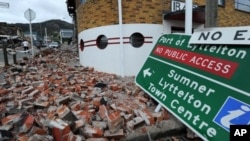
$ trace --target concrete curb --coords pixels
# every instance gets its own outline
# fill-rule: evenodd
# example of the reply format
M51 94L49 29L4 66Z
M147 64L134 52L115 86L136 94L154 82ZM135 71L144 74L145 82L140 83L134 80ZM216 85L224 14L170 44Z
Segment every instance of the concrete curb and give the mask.
M171 119L163 121L156 126L151 126L145 127L146 129L145 133L137 133L139 132L129 133L125 140L123 141L148 141L155 140L159 138L163 138L173 136L183 135L186 131L186 127L180 122L173 118L171 118Z

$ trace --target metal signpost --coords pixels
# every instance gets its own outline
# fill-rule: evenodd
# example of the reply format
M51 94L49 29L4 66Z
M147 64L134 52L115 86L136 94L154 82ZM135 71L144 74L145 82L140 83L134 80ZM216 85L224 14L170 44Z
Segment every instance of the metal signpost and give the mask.
M8 60L7 52L6 48L7 50L7 46L3 41L3 50L4 62L5 66L8 66L9 65ZM9 8L9 3L4 2L0 2L0 8Z
M243 45L228 45L216 44L212 45L196 44L192 45L188 43L191 37L188 35L172 34L168 34L160 37L152 51L136 77L136 84L140 87L169 111L204 140L211 141L229 141L229 137L230 125L237 124L250 125L250 88L249 84L250 78L249 71L250 73L250 48Z
M4 2L0 2L0 8L9 8L9 3Z
M33 10L29 9L27 9L24 14L24 17L29 21L30 35L31 41L32 53L32 57L34 57L33 40L32 30L31 21L35 19L36 15L36 14Z

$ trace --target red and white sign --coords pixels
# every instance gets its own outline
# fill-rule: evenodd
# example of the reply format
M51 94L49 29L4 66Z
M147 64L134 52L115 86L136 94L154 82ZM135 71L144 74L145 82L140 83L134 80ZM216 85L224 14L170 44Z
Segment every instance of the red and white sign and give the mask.
M238 63L226 60L219 58L213 57L206 55L201 54L189 51L187 51L170 47L164 46L156 46L158 47L154 50L154 54L174 61L177 62L191 66L210 73L229 79L233 75L236 70L238 66ZM161 52L160 52L156 50L161 50Z

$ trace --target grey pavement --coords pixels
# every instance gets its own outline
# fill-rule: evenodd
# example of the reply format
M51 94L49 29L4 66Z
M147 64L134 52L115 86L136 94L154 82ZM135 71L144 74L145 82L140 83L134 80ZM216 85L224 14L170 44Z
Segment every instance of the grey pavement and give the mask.
M22 52L23 51L22 48L18 48L17 50L16 57L17 60L22 60L23 57L28 57L28 58L32 57L32 51L30 51L30 54ZM4 50L0 49L0 67L2 67L6 64L4 64L4 58L3 51ZM10 65L14 64L13 59L13 55L8 54L7 57L8 55L8 62ZM39 51L35 46L34 49L34 55L39 52Z
M3 51L4 50L0 49L0 86L4 84L5 84L5 80L3 68L5 66L4 59ZM22 48L17 48L16 58L17 62L18 60L22 60L24 56L25 57L31 58L32 56L32 52L31 50L30 54L22 52L18 52L21 51L23 51ZM14 63L13 59L13 55L8 54L7 56L8 58L8 63L9 65L13 65ZM35 46L34 49L34 55L39 52L39 51Z
M0 86L4 84L5 82L4 73L5 73L3 69L4 65L5 67L4 58L3 51L0 47ZM23 48L21 47L17 47L16 50L17 50L16 59L18 61L23 59L23 57L26 57L31 58L32 56L32 51L31 49L30 54L26 53L23 52ZM75 47L76 45L69 46L65 44L64 43L61 47L62 52L65 49L71 49L76 50L77 48ZM8 64L10 65L14 65L13 58L13 56L9 54L7 55L8 57ZM38 48L34 46L34 55L36 55L40 50L36 49ZM75 62L70 62L71 65L78 66L79 64L79 62L77 61ZM42 50L47 49L47 47L43 47L43 48L40 49Z

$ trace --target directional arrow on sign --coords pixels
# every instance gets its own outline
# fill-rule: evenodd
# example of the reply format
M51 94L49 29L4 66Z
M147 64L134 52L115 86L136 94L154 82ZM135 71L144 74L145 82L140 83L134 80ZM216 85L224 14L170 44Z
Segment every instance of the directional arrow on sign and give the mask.
M143 71L144 78L147 76L151 76L153 74L150 72L150 68L148 68Z

